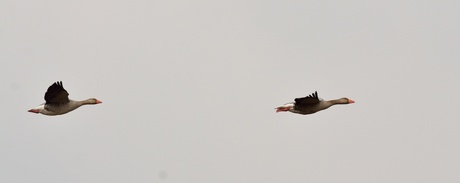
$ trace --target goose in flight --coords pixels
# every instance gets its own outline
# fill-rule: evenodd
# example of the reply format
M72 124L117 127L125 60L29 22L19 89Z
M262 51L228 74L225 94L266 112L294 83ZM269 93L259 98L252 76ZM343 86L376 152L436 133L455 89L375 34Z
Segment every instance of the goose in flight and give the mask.
M68 92L64 88L62 84L62 80L54 83L50 86L45 94L44 98L46 103L40 105L32 109L28 110L28 112L52 116L57 115L61 115L69 112L74 110L83 105L90 105L103 103L95 98L90 98L86 100L80 101L72 100L68 98Z
M297 98L296 97L295 102L289 103L286 104L276 108L276 112L286 112L288 111L294 113L306 115L315 113L319 111L324 110L334 105L341 104L349 104L354 103L354 101L350 99L346 98L341 98L339 99L326 101L326 100L319 99L316 91L312 94L302 98Z

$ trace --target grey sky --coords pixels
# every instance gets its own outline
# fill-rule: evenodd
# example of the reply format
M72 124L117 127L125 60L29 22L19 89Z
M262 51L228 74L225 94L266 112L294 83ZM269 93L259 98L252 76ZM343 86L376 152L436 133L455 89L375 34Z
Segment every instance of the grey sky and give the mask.
M0 5L0 76L2 90L0 124L0 182L22 183L79 182L83 183L212 182L216 183L257 182L275 183L282 182L382 182L459 182L460 148L459 83L460 1L337 1L241 1L149 1L145 0L107 1L60 1L56 0L30 1L1 0ZM104 104L84 107L63 116L50 117L25 112L41 103L47 87L57 80L62 80L72 99L99 98ZM308 116L286 113L276 113L273 108L315 91L324 99L348 97L356 101L353 105L339 106Z

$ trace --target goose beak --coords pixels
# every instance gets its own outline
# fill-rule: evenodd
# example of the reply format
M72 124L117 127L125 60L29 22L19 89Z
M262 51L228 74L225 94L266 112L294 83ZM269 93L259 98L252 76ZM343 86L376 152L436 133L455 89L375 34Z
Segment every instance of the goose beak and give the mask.
M29 110L28 111L28 112L37 113L38 115L39 111L38 109L31 109Z
M287 107L279 107L275 108L277 113L280 112L285 112L289 110L291 108Z
M351 103L355 103L355 101L350 99L348 99L348 102Z
M96 104L102 103L102 101L98 100L96 100Z

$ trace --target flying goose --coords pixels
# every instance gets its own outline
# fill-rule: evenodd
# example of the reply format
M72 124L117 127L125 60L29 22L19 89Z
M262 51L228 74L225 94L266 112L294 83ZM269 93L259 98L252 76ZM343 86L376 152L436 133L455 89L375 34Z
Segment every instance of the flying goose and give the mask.
M62 81L58 81L50 86L45 94L44 98L46 103L40 105L32 109L28 110L28 112L52 116L57 115L61 115L69 112L78 108L83 105L90 105L102 103L102 102L94 98L89 99L81 101L72 100L68 98L68 92L63 88Z
M286 112L288 111L294 113L306 115L315 113L319 111L324 110L334 105L339 104L349 104L354 103L354 101L350 99L346 98L341 98L339 99L326 101L318 98L318 95L316 91L312 94L302 98L297 98L296 97L295 102L289 103L286 104L276 108L276 112Z

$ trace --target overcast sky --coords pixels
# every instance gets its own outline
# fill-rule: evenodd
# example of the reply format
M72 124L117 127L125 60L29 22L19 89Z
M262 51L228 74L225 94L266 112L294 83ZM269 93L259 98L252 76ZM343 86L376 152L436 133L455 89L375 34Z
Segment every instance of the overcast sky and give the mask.
M407 183L460 182L460 116L458 110L460 87L460 22L460 1L372 0L281 1L243 0L222 1L204 0L160 1L152 0L90 0L70 1L54 0L32 1L0 0L0 79L1 83L0 142L0 182L17 183L144 183L157 182L180 183L188 182L207 183L273 183L286 182ZM44 101L43 97L48 86L61 79L72 99L83 100L92 96L104 102L100 105L86 106L62 116L45 116L26 112ZM338 106L307 116L290 113L275 113L275 107L310 94L318 90L319 97L327 100L345 97L355 100L355 104Z

